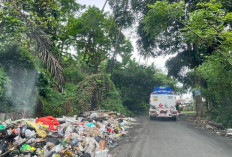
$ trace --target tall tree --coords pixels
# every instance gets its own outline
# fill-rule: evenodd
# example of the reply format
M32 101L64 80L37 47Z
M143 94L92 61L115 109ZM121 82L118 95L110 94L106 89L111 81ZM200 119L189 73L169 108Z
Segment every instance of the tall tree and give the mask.
M77 47L79 51L78 53L83 56L83 60L92 68L94 73L98 73L99 69L98 70L99 66L103 60L107 59L109 53L108 53L111 49L111 41L109 35L109 26L108 26L110 18L107 18L105 14L101 12L98 8L94 7L90 8L78 18L70 18L68 25L69 29L67 33L71 36L72 36L74 40L73 40Z
M82 56L82 60L86 62L92 69L93 73L98 73L100 64L105 60L109 58L111 53L112 53L115 40L114 34L117 27L114 19L106 14L101 12L98 8L94 7L90 8L78 18L71 18L68 24L68 28L67 34L73 38L70 38L70 42L75 43L78 51L78 54ZM123 39L120 43L121 45L119 49L121 50L120 55L124 57L128 56L132 50L131 43L123 35Z
M124 37L125 38L122 32L123 27L124 28L127 28L131 26L134 20L134 16L130 9L130 1L128 0L121 0L117 1L113 0L108 0L113 12L113 17L117 26L116 29L116 31L114 33L115 38L113 46L114 47L112 59L112 65L110 66L114 67L114 65L117 55L121 54L122 53L121 50L122 50L121 45L123 45L124 41Z

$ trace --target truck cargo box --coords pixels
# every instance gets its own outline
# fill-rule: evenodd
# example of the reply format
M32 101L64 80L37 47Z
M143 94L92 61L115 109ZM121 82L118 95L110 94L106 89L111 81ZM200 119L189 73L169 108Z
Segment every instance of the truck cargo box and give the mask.
M155 88L151 94L150 97L150 104L149 115L151 119L159 117L173 118L175 120L178 113L176 109L176 103L175 96L173 92L170 87L155 87Z

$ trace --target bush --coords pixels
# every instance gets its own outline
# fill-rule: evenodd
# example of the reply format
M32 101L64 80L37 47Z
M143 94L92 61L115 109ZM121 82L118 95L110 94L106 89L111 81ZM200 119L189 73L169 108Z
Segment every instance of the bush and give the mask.
M9 78L8 78L6 73L5 72L3 68L0 68L0 97L4 96L3 95L3 92L5 84L9 81Z
M110 76L106 74L95 74L89 76L83 81L78 85L77 91L75 97L75 104L77 104L75 107L80 109L80 111L99 110L97 109L107 110L111 110L123 113L125 114L126 110L122 105L121 99L119 94L110 78Z

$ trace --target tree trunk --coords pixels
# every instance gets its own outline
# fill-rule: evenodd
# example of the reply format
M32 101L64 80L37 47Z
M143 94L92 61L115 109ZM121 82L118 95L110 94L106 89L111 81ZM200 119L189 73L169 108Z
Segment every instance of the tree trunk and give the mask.
M96 64L94 66L94 72L96 75L99 71L99 66L100 65Z
M116 55L118 54L118 50L120 45L119 43L120 37L122 31L123 25L121 24L117 34L116 35L116 44L115 42L116 46L115 44L115 50L113 54L112 61L111 70L111 72L114 67L116 59ZM128 7L128 1L124 8L124 13ZM123 17L124 19L124 14Z
M35 117L41 117L43 112L43 103L41 99L40 100L40 96L38 96L38 97L35 109Z
M91 110L92 111L96 110L99 108L100 100L101 102L100 97L100 92L98 87L96 87L93 92L92 95Z
M65 111L65 115L69 115L73 113L74 109L73 104L73 100L72 99L74 98L69 98L64 106Z
M103 6L102 11L103 12L108 1L109 0L106 0Z
M201 117L204 113L203 105L202 98L201 96L196 96L196 112L198 117Z
M118 54L119 42L120 37L122 29L122 26L120 26L120 28L116 36L116 40L115 51L113 53L112 62L110 70L112 71L113 67L114 68L116 60L116 55Z
M195 96L196 104L196 112L198 117L201 117L204 113L204 106L203 105L201 93L200 94L199 96ZM195 82L197 87L200 87L201 85L201 79L198 75L195 81L197 82Z

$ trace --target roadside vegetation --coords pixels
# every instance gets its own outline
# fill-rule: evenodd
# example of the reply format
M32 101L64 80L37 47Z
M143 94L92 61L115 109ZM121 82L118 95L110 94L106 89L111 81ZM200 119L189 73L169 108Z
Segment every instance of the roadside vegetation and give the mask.
M181 113L187 113L192 114L196 114L196 111L181 111Z
M84 6L73 0L37 0L33 1L25 0L6 0L0 4L0 96L1 112L25 111L35 116L52 115L57 116L78 114L87 110L104 109L118 111L127 114L144 114L149 106L149 95L155 86L170 86L176 93L180 93L189 88L201 90L201 96L195 97L197 104L197 116L207 115L217 122L221 122L226 126L232 126L232 61L231 57L232 43L232 34L231 30L232 18L232 2L228 0L207 0L179 1L167 0L163 1L149 0L142 1L138 0L106 0L112 11L111 13L105 12L104 7L100 9L92 6ZM132 58L135 49L132 45L130 39L126 37L124 33L126 29L134 28L137 22L136 30L138 37L137 44L140 57L145 59L153 57L169 55L173 56L165 63L168 70L167 75L153 65L142 65ZM176 87L178 81L184 84L183 89ZM201 102L203 96L206 100L206 103Z
M112 110L131 115L138 113L143 114L147 112L149 101L149 95L154 86L171 86L176 89L177 81L165 75L153 65L149 66L140 65L135 60L131 58L133 50L130 40L126 38L122 31L122 28L127 28L131 26L134 19L125 12L118 15L116 12L112 15L101 10L95 7L86 7L79 4L74 1L53 0L45 1L41 0L37 1L7 1L1 4L0 28L2 32L0 38L1 42L0 47L0 94L1 112L12 112L16 111L19 113L26 111L26 115L43 116L50 115L57 116L78 114L85 111L99 109ZM121 61L116 60L117 57L122 57ZM112 7L121 7L115 5L111 3ZM127 5L123 1L121 5Z

